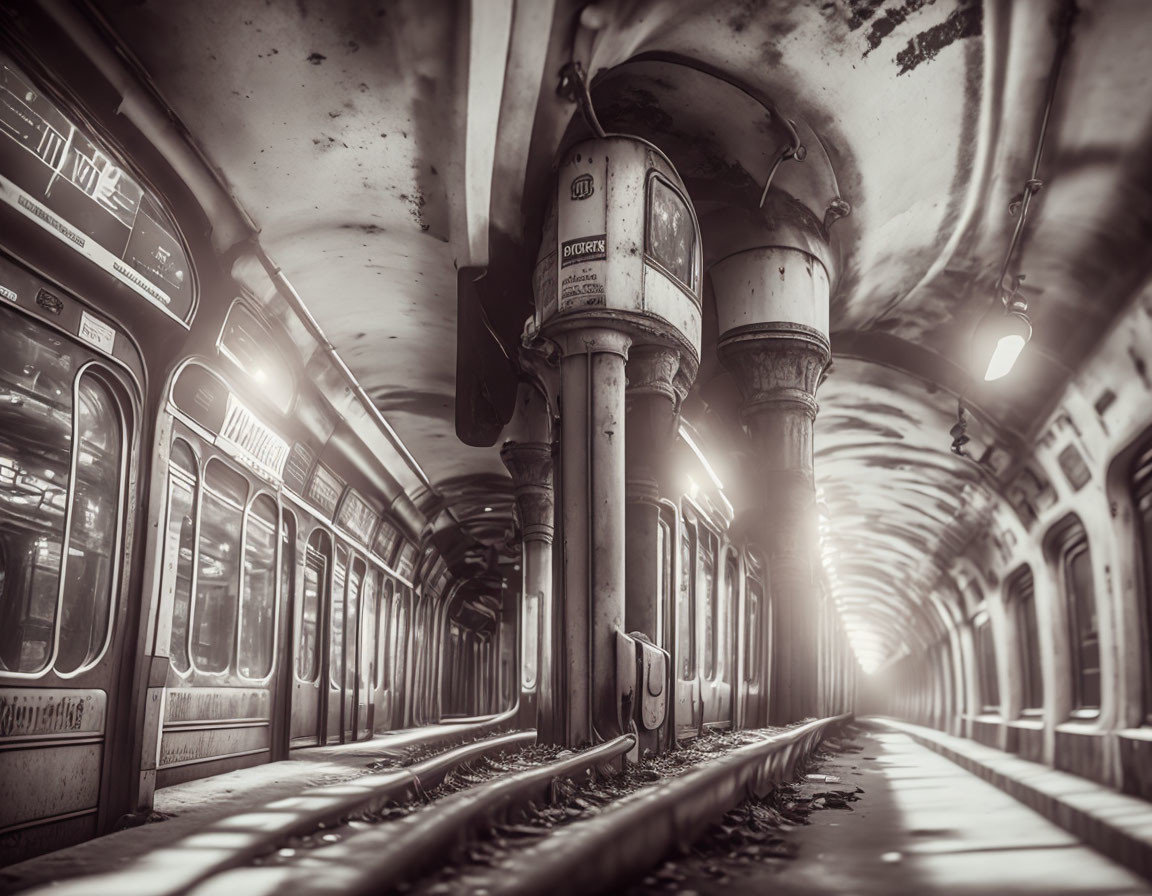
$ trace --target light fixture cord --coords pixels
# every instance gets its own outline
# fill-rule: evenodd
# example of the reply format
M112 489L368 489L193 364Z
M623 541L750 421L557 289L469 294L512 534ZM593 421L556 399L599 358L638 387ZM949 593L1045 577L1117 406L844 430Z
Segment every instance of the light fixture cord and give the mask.
M558 93L570 100L578 103L585 121L598 139L603 139L608 136L598 119L591 99L590 90L585 72L579 60L572 60L564 65L561 70L561 80L558 89Z
M762 209L774 177L781 163L789 159L794 159L802 162L806 156L806 149L801 142L793 121L780 117L788 131L791 142L785 145L779 150L776 158L770 170L763 188L758 207Z
M1010 203L1009 210L1017 214L1017 222L996 282L995 297L1007 307L1008 302L1003 283L1021 237L1032 197L1042 189L1043 184L1038 175L1059 77L1071 38L1072 25L1076 15L1076 0L1066 0L1061 15L1059 39L1048 77L1045 102L1030 175L1024 186L1021 196ZM1010 294L1015 297L1018 293L1013 289Z

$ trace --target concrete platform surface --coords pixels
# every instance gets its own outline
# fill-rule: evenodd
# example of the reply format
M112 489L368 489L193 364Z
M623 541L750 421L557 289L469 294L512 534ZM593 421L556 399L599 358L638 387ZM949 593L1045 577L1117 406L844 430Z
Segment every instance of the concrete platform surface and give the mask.
M1145 877L1152 879L1152 804L1141 798L1125 794L1082 777L1058 770L982 744L933 729L879 717L872 722L908 734L917 742L937 752L1034 809L1098 850Z
M1034 894L1038 896L1115 896L1152 893L1151 883L1092 849L1002 791L899 732L873 729L856 738L860 752L843 752L820 764L815 771L840 779L836 783L804 782L800 795L811 797L828 790L863 790L847 808L826 808L810 812L809 824L784 831L781 836L794 848L796 858L700 857L684 861L672 872L680 894L723 893L727 896L829 894L848 896L891 896L895 894ZM657 888L636 887L631 893L657 892Z

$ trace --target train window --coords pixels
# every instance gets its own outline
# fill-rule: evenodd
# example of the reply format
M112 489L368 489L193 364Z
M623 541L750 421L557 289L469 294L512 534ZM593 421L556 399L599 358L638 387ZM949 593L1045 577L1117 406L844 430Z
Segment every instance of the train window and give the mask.
M197 575L192 621L191 658L196 668L202 672L219 673L229 669L236 633L236 617L240 583L242 522L248 489L247 479L214 457L206 464L201 504Z
M244 541L243 581L239 617L239 643L237 666L239 673L248 679L264 679L271 671L273 658L276 597L276 536L278 515L276 504L267 494L255 497L249 509Z
M1009 579L1007 587L1008 600L1014 618L1021 671L1022 708L1026 711L1040 709L1043 705L1043 681L1040 662L1038 632L1034 594L1034 584L1031 572L1025 567Z
M55 669L62 674L72 674L93 663L102 652L109 632L121 507L121 485L124 456L123 433L118 403L108 383L94 373L84 372L77 382L73 471L69 520L68 556L65 565L65 584L62 595L59 646Z
M165 552L169 563L174 563L173 605L169 651L170 663L181 674L188 672L191 667L188 649L188 641L193 582L195 538L194 509L198 475L195 457L188 443L179 438L172 442L167 538Z
M344 685L349 691L355 687L356 671L356 639L359 629L358 622L361 591L366 573L364 561L356 556L352 563L348 579L346 601L346 653L344 665Z
M297 676L301 681L310 682L315 681L319 671L319 622L328 582L328 572L331 560L331 543L326 533L318 529L312 533L307 544L304 568L303 591L301 604L296 668Z
M659 565L658 570L658 591L659 598L657 602L655 632L651 635L658 646L663 647L669 642L665 629L666 622L665 615L673 602L675 585L674 562L675 542L672 533L672 526L662 511L657 528Z
M340 689L340 669L343 658L344 621L345 609L345 592L347 577L348 551L342 544L336 547L333 583L330 604L329 681L331 688Z
M383 518L373 541L372 550L385 564L390 564L396 548L400 541L400 534L398 528L390 522L387 518Z
M178 471L191 480L195 481L198 475L198 467L196 458L192 448L183 438L173 438L170 454L170 468Z
M718 605L715 570L715 558L713 540L706 532L698 541L698 568L699 598L703 604L704 615L702 636L703 640L703 676L712 681L716 676L717 639L718 627L717 613Z
M378 608L377 596L379 577L375 569L367 569L362 589L362 617L360 655L361 687L366 690L374 684L376 676L375 672L378 652L378 624L377 620Z
M695 550L695 528L686 521L681 529L680 574L677 613L677 649L680 659L680 676L682 680L692 680L696 674L696 645L695 641L696 619L695 587L693 561Z
M41 672L51 663L57 613L67 490L69 483L74 369L83 361L63 341L14 312L0 308L0 541L3 545L8 592L0 610L0 671L27 675Z
M761 621L761 615L764 610L763 590L760 582L750 576L746 581L746 604L744 640L745 670L745 682L755 682L760 676L763 625Z
M978 675L983 711L988 712L998 711L1000 703L996 657L992 629L989 620L985 619L974 625L974 634Z
M523 594L522 648L521 687L523 691L532 691L536 688L538 672L540 615L540 592L532 592Z
M408 624L411 595L410 589L404 587L402 595L398 595L395 601L395 622L392 643L394 647L394 667L392 683L396 689L403 691L406 683L406 658L409 647L408 638Z
M1078 524L1067 531L1061 551L1061 577L1066 604L1069 630L1073 704L1075 710L1097 710L1100 706L1100 672L1099 639L1090 555L1086 535Z
M12 309L0 308L0 559L4 560L0 576L0 673L28 676L42 673L51 665L59 634L61 642L56 669L68 675L96 658L106 640L110 618L120 503L125 430L118 403L105 379L86 364L93 356ZM64 548L66 514L71 514L70 543Z
M222 331L219 344L221 353L243 371L255 385L260 394L266 397L282 412L287 413L291 407L294 391L291 368L277 348L270 334L249 310L241 304L234 304L230 310Z
M379 613L377 619L377 658L374 683L376 687L386 689L391 687L391 673L388 665L389 649L389 639L392 607L395 587L391 578L385 576L383 591L380 601Z
M723 611L723 618L720 628L724 634L724 645L721 655L721 678L726 681L730 681L730 658L732 638L727 634L730 630L731 620L735 619L735 609L738 604L739 583L738 578L738 565L734 555L730 553L725 568L725 597Z
M650 177L649 184L646 250L649 256L691 291L695 289L696 226L687 203L676 190L659 177Z
M296 538L297 526L295 518L290 512L283 510L281 521L280 585L280 594L279 605L293 608L296 604L295 588L296 552Z

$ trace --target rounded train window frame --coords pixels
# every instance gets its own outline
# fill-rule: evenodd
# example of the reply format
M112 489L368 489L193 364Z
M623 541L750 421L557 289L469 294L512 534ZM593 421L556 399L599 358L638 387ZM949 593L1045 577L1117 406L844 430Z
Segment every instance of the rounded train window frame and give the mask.
M187 680L197 671L192 660L191 638L192 628L192 619L196 596L199 568L198 560L201 518L200 505L202 498L204 456L194 443L182 433L176 432L171 436L168 461L168 482L165 495L166 505L165 519L170 525L173 465L171 461L171 446L180 441L188 447L196 466L195 481L191 483L193 494L192 512L193 516L193 552L191 566L188 618L185 634L185 654L188 659L188 667L182 671L175 666L169 653L169 668L183 680ZM181 481L186 481L188 477L178 468L175 472ZM170 605L168 611L170 624L174 607L174 600ZM171 641L171 628L169 628L169 652Z
M73 451L70 460L69 501L65 524L64 541L65 553L62 561L56 608L55 631L52 658L41 673L51 670L61 680L71 680L95 668L107 654L113 640L118 599L124 587L125 545L128 478L132 429L124 405L127 396L116 394L123 391L111 368L97 360L91 360L79 367L73 382ZM62 626L61 620L72 526L74 487L78 451L76 422L80 383L84 376L94 369L96 376L108 390L115 405L121 436L115 534L112 556L113 568L109 584L109 597L104 636L100 649L92 659L70 672L64 673L56 669Z
M234 649L230 668L239 680L248 684L266 685L275 675L278 657L281 603L282 599L281 593L280 570L282 546L281 531L283 516L281 507L276 495L264 487L256 487L245 505L241 533L240 583L236 607L237 617ZM240 654L242 639L244 592L246 577L245 565L248 542L248 528L253 506L261 496L269 498L275 511L275 525L273 531L274 550L272 567L274 572L272 638L269 672L258 678L246 676L240 669ZM245 475L251 487L251 476Z
M196 617L196 609L199 602L199 569L203 506L203 494L208 486L208 468L213 463L218 463L232 473L240 476L249 488L241 509L241 523L239 547L240 556L238 570L238 589L235 602L235 625L228 663L222 670L203 669L198 663L195 652L189 647L189 657L191 668L197 675L212 678L227 678L234 675L242 680L238 670L239 629L240 621L239 616L240 602L243 585L243 554L245 545L249 504L251 499L261 489L254 489L251 477L243 469L238 469L223 452L205 452L200 463L200 489L197 496L196 540L195 563L197 573L189 613L189 639L190 645Z
M132 396L123 394L126 390L117 377L114 369L99 359L91 358L78 366L72 381L72 400L68 488L64 527L61 536L62 553L54 606L52 648L43 666L34 672L0 670L0 680L36 681L51 676L65 681L77 678L98 665L106 655L113 640L118 603L123 593L126 545L125 534L127 523L126 511L127 477L135 434L124 406L126 400L131 404ZM77 456L77 421L80 381L92 369L106 372L102 378L113 398L121 433L120 482L117 502L115 547L113 553L113 568L104 638L100 649L94 657L74 670L65 673L56 669L59 652L62 624L61 619L67 580L68 550L71 538ZM29 318L37 323L45 323L34 316Z

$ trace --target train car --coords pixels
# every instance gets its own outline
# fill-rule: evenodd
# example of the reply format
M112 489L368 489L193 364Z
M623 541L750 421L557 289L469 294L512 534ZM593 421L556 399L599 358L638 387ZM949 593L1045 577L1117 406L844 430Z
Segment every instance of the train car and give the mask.
M83 61L49 72L29 44L0 45L3 132L0 136L0 389L0 781L0 861L8 863L110 830L147 812L155 788L286 757L294 747L347 742L438 718L436 684L448 569L433 548L424 553L433 574L417 577L423 520L398 481L412 472L386 467L375 444L395 438L316 339L314 324L270 285L262 299L231 278L203 237L203 214L169 166L134 148L139 139L125 124L75 100L71 85L94 74Z

